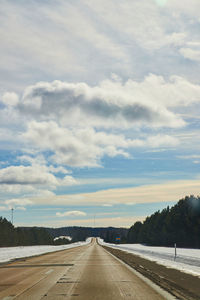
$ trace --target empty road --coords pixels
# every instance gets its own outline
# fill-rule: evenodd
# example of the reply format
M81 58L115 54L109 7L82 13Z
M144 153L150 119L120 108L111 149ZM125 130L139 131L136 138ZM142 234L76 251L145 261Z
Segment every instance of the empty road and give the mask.
M41 299L46 300L80 299L85 300L110 300L131 299L154 300L169 299L167 296L166 298L140 278L134 274L131 270L96 243L94 238L91 244L84 246L25 259L6 265L0 265L0 299L5 300L10 300L15 299L22 300L37 300Z

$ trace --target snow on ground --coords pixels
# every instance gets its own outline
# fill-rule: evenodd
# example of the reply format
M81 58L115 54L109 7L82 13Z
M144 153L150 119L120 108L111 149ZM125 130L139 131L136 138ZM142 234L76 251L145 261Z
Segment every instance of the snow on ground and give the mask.
M141 256L142 257L156 262L169 268L173 268L190 274L195 275L200 277L200 249L191 249L177 248L177 254L176 259L174 259L175 255L175 249L168 247L160 247L146 246L139 244L113 244L105 243L102 239L98 239L99 243L109 247L118 249Z
M70 241L72 240L72 237L70 236L57 236L59 237L55 237L54 240L55 241L59 239L66 239Z
M8 262L17 258L29 257L31 256L43 254L45 253L58 251L80 246L86 245L90 243L92 238L88 238L85 242L78 242L67 245L52 246L52 245L32 246L28 246L8 247L4 247L0 248L0 263L3 262Z

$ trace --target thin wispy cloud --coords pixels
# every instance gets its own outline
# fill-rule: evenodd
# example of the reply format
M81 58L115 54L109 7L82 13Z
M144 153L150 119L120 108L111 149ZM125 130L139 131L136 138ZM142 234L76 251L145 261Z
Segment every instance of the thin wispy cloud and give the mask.
M87 214L85 212L81 211L68 211L64 212L57 212L56 215L58 217L71 217L69 216L74 217L86 216Z

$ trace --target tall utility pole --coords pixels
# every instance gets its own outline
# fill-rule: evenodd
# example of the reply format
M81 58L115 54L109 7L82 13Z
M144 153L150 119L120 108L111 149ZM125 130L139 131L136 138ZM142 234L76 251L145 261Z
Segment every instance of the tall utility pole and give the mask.
M11 211L11 222L13 226L13 216L14 208L12 208Z

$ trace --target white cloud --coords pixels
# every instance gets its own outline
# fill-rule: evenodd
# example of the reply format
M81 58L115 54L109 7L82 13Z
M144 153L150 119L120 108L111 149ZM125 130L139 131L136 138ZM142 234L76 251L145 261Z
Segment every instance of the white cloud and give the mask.
M166 5L168 0L153 0L160 6L165 6Z
M195 30L190 26L191 20L197 25L199 17L199 0L183 1L176 0L134 1L126 0L117 4L112 0L102 0L101 2L89 0L74 2L56 0L53 2L44 1L39 5L34 1L23 3L19 1L2 1L1 6L1 25L0 32L2 44L0 51L1 57L1 68L3 73L1 85L7 88L13 86L18 89L31 82L55 78L68 78L72 82L74 78L88 82L97 82L113 72L119 72L125 79L132 75L136 78L141 78L151 70L172 74L167 65L172 64L180 75L181 63L177 58L179 47L184 47L189 38L195 37ZM187 69L184 74L189 74ZM39 106L40 99L37 99ZM158 6L156 2L162 5Z
M1 100L5 105L10 106L16 106L18 104L19 100L19 98L17 94L12 92L8 92L6 93L2 96L2 100Z
M200 159L200 155L198 154L193 154L189 155L181 155L177 156L177 158L184 159Z
M124 147L128 147L128 142L122 137L104 133L105 132L96 132L91 128L84 129L70 130L66 128L60 127L54 122L31 122L29 125L28 131L23 135L27 140L31 141L34 145L40 149L47 150L51 150L55 152L52 158L56 163L69 165L72 166L98 166L98 161L102 156L106 154L112 156L125 153L116 148L119 147ZM71 177L65 177L69 179Z
M65 176L64 178L60 180L60 185L65 186L70 186L77 185L78 181L77 183L76 179L71 176Z
M200 62L200 50L198 50L190 48L181 48L180 50L181 56L182 54L185 58L195 61Z
M35 63L39 68L39 70L45 68L50 70L50 60L56 71L60 70L62 73L68 62L71 67L75 61L73 53L67 45L66 39L62 39L64 35L60 32L59 24L56 24L49 26L50 21L47 15L49 5L41 5L39 10L37 3L27 3L27 5L22 5L19 3L11 3L7 2L2 4L2 19L1 17L2 24L0 32L1 36L4 41L4 46L2 47L2 51L7 59L7 68L13 71L23 69L27 69ZM41 29L41 18L43 18L42 24L43 25ZM52 36L51 32L54 32L54 37ZM72 34L68 34L69 38ZM57 7L59 6L57 2ZM2 63L4 67L3 61Z
M192 83L181 77L173 76L166 80L161 76L151 74L140 82L129 80L124 83L115 77L111 80L106 80L95 86L91 86L85 83L71 83L56 81L51 83L45 82L38 83L33 86L27 87L21 100L18 108L22 116L27 116L27 130L20 135L20 139L30 143L29 145L39 151L51 150L55 154L50 158L59 166L51 165L48 166L48 172L53 173L60 173L67 174L69 171L63 168L62 164L81 167L90 166L98 166L102 157L105 155L112 157L119 155L129 158L130 156L128 149L136 147L148 147L153 148L172 146L178 146L178 139L166 134L159 134L152 136L148 136L142 139L134 139L126 138L126 129L138 129L142 130L144 128L159 129L160 127L179 128L185 125L184 121L178 113L179 109L200 102L200 85ZM33 165L38 163L45 164L40 156L33 158L23 155L20 159L28 162ZM112 134L108 131L121 129L125 134ZM40 105L33 108L32 104L36 99L40 99Z
M161 76L150 74L141 82L134 81L130 79L124 83L113 80L105 80L98 85L92 87L85 83L79 83L75 84L59 81L55 81L51 83L45 82L41 82L29 87L25 90L23 98L18 107L22 115L28 115L28 120L47 121L51 120L57 122L63 126L79 128L80 126L106 128L118 128L125 129L146 126L151 128L168 127L177 128L181 127L185 124L178 114L173 111L175 107L187 106L196 103L200 103L200 86L178 76L171 76L167 81ZM40 107L33 109L32 104L38 96L41 101Z
M14 139L15 137L16 139L16 137L13 131L7 128L0 128L0 140L5 142L6 141L10 141Z
M7 105L6 103L5 107L0 107L0 127L5 130L6 128L9 132L10 129L14 133L15 139L13 140L17 140L19 139L18 134L19 131L24 129L24 126L25 122L24 117L22 114L20 115L18 110L17 110L15 106ZM10 140L12 140L11 138Z
M50 150L55 153L51 158L54 162L71 166L83 167L87 166L91 167L100 165L100 159L105 155L112 157L119 155L129 158L130 156L127 151L131 148L146 147L154 148L163 146L168 147L177 146L179 142L177 138L166 135L160 135L149 137L145 139L138 139L132 140L122 135L117 135L111 134L101 131L96 132L93 128L75 129L70 130L64 127L60 127L54 122L34 122L29 123L27 132L22 136L27 140L29 140L36 148L43 150Z
M53 159L55 162L61 164L61 163L73 166L91 166L96 165L96 158L102 154L102 150L94 144L90 143L86 140L82 140L75 136L72 131L68 130L69 129L59 127L55 122L44 122L40 123L36 122L29 123L29 130L24 135L25 138L31 141L34 145L40 149L46 150L50 149L55 152Z
M62 178L57 177L51 173L45 165L34 164L30 166L22 166L24 165L16 166L12 166L0 169L0 182L1 188L0 192L2 198L7 198L12 195L17 195L27 197L44 197L49 200L56 194L52 191L61 186L63 187L70 186L77 184L76 180L71 176L65 176ZM25 206L26 199L21 198L17 199L6 200L6 204L12 204L20 205L20 203Z
M94 225L94 220L93 218L81 219L83 218L79 219L68 218L66 224L66 219L62 219L52 220L52 218L50 222L46 222L42 221L38 223L34 222L31 222L31 226L42 226L47 227L52 226L56 228L67 226L80 226L93 227ZM137 216L135 217L123 217L103 218L96 218L96 219L95 227L106 227L111 226L116 227L116 223L118 226L125 227L129 227L135 223L137 221L142 221L144 220L146 216ZM16 224L18 225L16 226L30 226L30 223L20 222Z
M49 158L51 163L47 162L43 155L39 154L30 155L23 155L18 158L21 162L30 164L30 166L16 166L11 168L19 174L13 180L14 184L39 184L57 186L75 184L75 180L71 177L67 177L62 180L58 179L54 174L58 173L65 174L71 173L61 165L65 164L74 167L98 167L103 156L114 157L120 155L130 159L129 149L137 147L155 148L164 147L176 147L179 143L178 138L165 134L160 134L133 139L126 137L126 129L136 130L146 128L156 129L163 128L180 128L186 124L177 112L181 106L188 106L200 102L200 85L192 83L181 77L173 76L166 80L161 76L151 74L142 81L129 80L124 83L117 76L112 76L113 79L102 81L99 85L91 86L85 83L71 83L59 81L50 82L40 82L32 86L27 87L16 109L26 120L26 131L22 130L19 136L27 148L34 149L39 152L49 150L53 153ZM5 179L12 183L10 178L12 169L0 169L0 178L1 183L6 183ZM39 105L31 105L36 101ZM119 128L124 134L118 133ZM2 174L4 182L1 178Z
M63 5L62 10L56 11L57 10L52 11L48 10L48 15L51 20L55 23L59 24L63 29L68 28L73 32L73 38L82 39L92 47L93 47L98 51L103 51L107 56L114 57L117 59L126 59L126 54L120 44L116 41L110 36L106 34L102 31L102 28L98 28L95 23L90 16L86 16L82 11L80 7L71 5ZM66 9L68 12L68 16L66 19ZM78 20L78 22L75 21Z
M185 136L193 130L194 114L198 115L200 100L200 86L198 82L198 64L200 57L198 29L200 17L200 0L140 0L127 0L123 1L107 0L95 1L91 0L73 1L40 1L40 5L35 1L8 1L1 2L1 21L0 34L1 38L0 61L1 76L0 89L0 138L2 149L14 150L23 154L13 162L20 165L11 166L13 160L1 166L0 173L1 199L24 198L34 197L33 201L43 201L47 204L57 200L56 192L66 190L68 186L87 183L110 186L116 185L131 184L131 179L119 179L94 177L77 180L72 176L68 167L99 167L104 156L113 158L119 155L129 159L140 148L141 152L160 151L161 146L166 149L189 145L198 146L198 134L189 138ZM92 203L92 195L69 195L58 200L75 203L88 201ZM121 192L112 198L112 192L106 191L104 200L95 198L94 202L110 205L120 201ZM126 191L124 203L135 202L132 192ZM137 190L140 200L148 196L141 194L141 190ZM198 163L199 157L193 157L193 163ZM141 183L141 179L135 178L134 184ZM150 196L155 200L155 194Z
M59 120L60 124L67 126L79 126L80 123L85 126L129 128L143 125L153 127L180 127L184 125L184 121L177 115L170 111L167 107L171 105L175 106L185 103L186 101L196 101L197 95L199 101L199 95L200 87L189 82L180 77L172 76L169 82L165 81L163 77L150 74L145 78L143 82L138 82L129 80L123 84L121 82L110 80L103 81L98 86L92 87L84 83L79 83L75 84L59 81L55 81L51 83L45 82L40 82L33 86L28 87L24 93L23 98L20 102L19 108L22 114L27 114L28 116L41 121L50 119L55 121ZM38 97L40 100L40 106L32 105ZM194 96L192 100L187 100L190 95Z
M26 132L23 128L17 138L28 147L35 148L38 152L50 150L55 154L51 156L51 164L47 163L43 155L23 155L17 159L32 166L23 168L22 172L35 168L34 173L38 170L36 165L40 165L38 172L41 183L45 181L54 181L54 185L59 184L56 178L52 173L59 173L66 174L71 173L61 165L63 164L74 167L99 166L101 158L106 155L112 157L119 155L130 158L129 149L136 147L152 147L178 146L178 139L166 134L150 136L141 139L134 139L126 138L126 130L131 129L135 130L147 128L156 129L163 128L181 128L186 124L178 113L179 109L200 102L200 85L192 83L181 77L173 76L166 80L161 76L151 74L142 81L129 80L124 83L116 76L109 80L105 80L98 85L92 86L85 83L71 83L59 81L50 82L40 82L32 86L27 87L15 111L20 111L24 124L26 123ZM32 107L35 100L40 99L40 105ZM124 134L115 133L120 129ZM114 129L115 134L109 132ZM47 178L40 179L43 175Z
M54 186L58 184L58 182L56 178L53 174L48 173L42 166L24 166L20 165L22 166L11 166L6 168L0 169L0 183L3 184L23 184L21 185L29 184L46 185L52 185Z
M184 16L188 16L192 18L194 21L194 18L199 18L200 16L200 4L199 0L189 0L191 1L185 0L180 1L178 0L168 0L167 2L167 6L169 10L173 12L174 11L178 12L179 14L183 14Z
M146 145L153 148L166 147L175 147L179 144L179 140L175 137L167 135L158 135L156 136L151 136L147 138Z
M25 207L21 206L14 208L17 210L25 211L27 209Z
M138 45L146 50L150 51L160 49L160 48L172 45L178 45L183 43L186 36L185 32L182 32L177 28L178 31L172 30L170 27L171 16L166 17L162 18L162 15L157 6L151 1L125 1L121 2L116 6L115 2L111 0L102 0L101 3L95 2L95 3L91 0L86 0L87 3L93 11L103 19L104 23L108 24L114 30L124 34L126 43L127 41L130 46L134 42ZM161 0L159 1L161 4Z
M154 203L176 201L183 198L187 195L199 195L199 180L175 180L171 182L167 181L159 184L143 185L127 188L120 188L101 190L96 192L77 194L71 194L61 195L55 196L51 198L51 205L61 205L86 206L90 205L97 206L101 206L105 204L105 198L106 200L106 204L115 205L120 204L124 204L128 205L130 203L138 204L139 203ZM33 200L35 204L49 204L49 200L45 198L40 197L39 199L35 197Z
M32 156L26 155L22 155L18 157L19 162L28 163L32 166L39 166L40 169L41 165L45 171L45 168L48 172L53 173L68 174L72 172L68 170L62 166L47 165L47 161L44 156L40 154L41 155Z
M74 216L86 216L86 213L81 211L68 211L63 213L57 212L56 215L57 217L61 217Z
M48 199L51 199L51 197L55 196L55 193L49 190L43 189L37 189L34 194L33 196L44 197Z
M31 205L34 203L31 200L23 198L17 198L19 199L15 198L17 199L12 199L4 201L4 204L7 206L0 206L0 211L7 211L12 209L25 211L26 209L27 208L23 206Z
M48 170L53 173L57 173L66 174L71 173L71 171L69 171L65 168L61 166L58 166L56 167L52 165L50 165L49 167L48 165Z
M29 163L31 165L44 165L42 166L46 165L46 160L44 156L42 155L31 156L27 155L20 155L22 156L18 156L18 161L22 162L23 163Z
M30 199L21 198L17 198L19 199L14 199L6 200L5 203L6 205L11 206L16 205L21 206L34 204L33 203Z
M6 195L7 196L14 194L21 194L26 195L26 194L30 195L31 194L35 194L36 192L36 190L34 186L33 185L11 184L1 184L1 186L0 193L2 197Z

